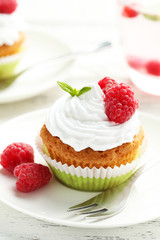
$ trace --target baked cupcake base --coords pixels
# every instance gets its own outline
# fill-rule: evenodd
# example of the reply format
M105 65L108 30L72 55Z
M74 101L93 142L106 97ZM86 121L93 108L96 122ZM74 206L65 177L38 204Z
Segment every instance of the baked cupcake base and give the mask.
M11 46L9 45L3 44L5 45L0 46L0 57L3 57L12 55L17 53L20 52L20 51L25 39L25 34L20 32L19 35L19 37L17 41L12 45Z
M142 144L144 136L144 132L142 126L140 126L138 134L134 136L133 141L131 142L125 143L117 147L108 150L102 151L95 151L89 147L77 152L71 146L66 144L62 142L60 138L52 135L48 130L45 125L43 125L40 132L40 136L50 155L51 159L55 159L63 164L67 164L68 166L73 165L77 167L81 166L83 168L88 167L91 169L94 167L98 168L102 167L106 169L108 167L114 168L114 166L120 167L122 165L120 164L126 165L127 163L131 163L136 158L137 154L139 148Z
M80 167L76 167L73 165L68 166L66 163L64 164L55 160L50 158L47 150L44 146L42 140L39 135L38 135L36 139L36 145L39 152L46 161L51 169L55 175L61 182L69 187L79 190L88 191L102 191L112 187L120 184L128 179L136 168L140 161L140 151L138 151L135 160L130 163L127 163L126 165L120 164L122 165L118 167L116 166L113 168L109 167L105 168L102 167L98 168L94 167L90 169L90 168L86 167L84 168Z

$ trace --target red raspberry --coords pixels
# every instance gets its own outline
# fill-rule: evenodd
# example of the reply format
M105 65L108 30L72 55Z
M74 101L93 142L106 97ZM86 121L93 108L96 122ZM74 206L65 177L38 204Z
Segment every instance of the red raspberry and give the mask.
M52 176L48 167L40 164L34 163L23 163L25 164L21 164L15 167L14 172L14 176L19 178L17 179L16 186L17 190L21 191L22 192L28 192L33 191L40 188L48 183L49 183L50 180Z
M14 169L17 165L22 164L20 163L34 162L34 153L33 149L30 145L23 143L13 143L9 145L5 149L0 156L1 164L5 169L12 173L13 173Z
M0 13L6 14L10 14L14 12L17 7L17 1L15 0L0 0Z
M114 85L118 83L114 80L108 77L106 77L104 78L98 82L99 86L100 86L104 93L105 95L108 90L109 89Z
M136 99L134 99L134 93L129 86L123 83L119 84L118 84L109 89L105 96L105 112L108 117L110 121L113 121L117 123L123 123L131 118L135 111L139 106L139 101Z
M137 16L139 13L135 10L132 8L128 6L126 6L123 8L122 15L125 17L132 18Z
M150 61L146 63L146 69L148 73L156 76L160 76L160 61L152 60L154 61Z

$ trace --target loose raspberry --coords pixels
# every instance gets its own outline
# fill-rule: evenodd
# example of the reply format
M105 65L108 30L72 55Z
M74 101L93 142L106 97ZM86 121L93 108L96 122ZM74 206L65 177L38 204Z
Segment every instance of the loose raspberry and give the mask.
M0 0L0 13L6 14L10 14L14 12L16 10L17 6L17 1L15 0Z
M104 93L105 95L106 93L113 85L117 84L118 83L114 80L108 77L106 77L104 78L98 82L99 86L100 86Z
M150 61L146 63L146 69L148 73L156 76L160 76L160 61L152 60L154 61Z
M123 8L122 15L125 17L132 18L136 17L139 13L135 10L132 8L128 6L126 6Z
M139 106L139 101L136 99L134 99L134 93L129 86L123 83L119 84L118 84L109 89L105 96L105 112L108 117L110 121L113 121L117 123L123 123L131 118L135 111Z
M9 145L5 149L0 156L1 164L5 169L12 173L13 173L14 169L17 165L22 164L20 163L34 162L34 153L33 148L29 145L25 143L13 143Z
M17 179L16 186L17 190L21 191L22 192L30 192L40 188L48 183L49 183L50 180L52 176L48 167L40 164L34 163L23 163L25 164L21 164L15 167L14 172L14 176L19 178Z

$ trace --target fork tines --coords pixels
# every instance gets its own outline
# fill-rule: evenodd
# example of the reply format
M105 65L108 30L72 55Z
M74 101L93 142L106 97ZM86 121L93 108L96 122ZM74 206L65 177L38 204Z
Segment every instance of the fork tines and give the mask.
M75 212L77 216L78 215L85 215L90 217L91 216L97 215L101 216L101 214L103 214L107 212L108 210L107 208L95 209L99 204L97 203L91 203L93 204L83 205L77 205L69 208L68 211L71 212Z
M76 206L71 207L67 210L68 212L81 210L85 209L83 210L90 208L92 208L98 206L98 203L92 203L94 204L90 204L85 206L76 207Z
M90 211L82 211L75 213L78 215L88 215L97 214L95 215L99 214L101 215L101 214L106 212L109 210L107 208L103 208L101 209Z

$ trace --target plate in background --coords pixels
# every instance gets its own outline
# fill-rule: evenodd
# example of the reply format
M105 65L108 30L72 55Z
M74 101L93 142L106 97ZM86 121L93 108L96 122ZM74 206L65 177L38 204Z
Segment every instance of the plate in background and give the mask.
M13 83L7 88L1 91L0 92L0 103L6 103L18 101L36 96L50 89L55 86L57 81L64 81L68 76L73 64L73 61L67 61L64 63L52 64L38 67L35 69L33 69L16 79L14 83ZM56 57L71 52L70 48L59 40L55 38L51 35L45 33L34 29L29 29L26 33L27 37L26 44L26 48L22 59L16 70L18 72L26 68L44 60Z

